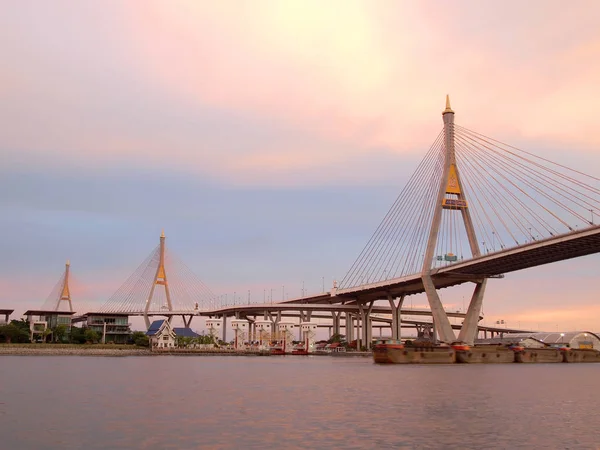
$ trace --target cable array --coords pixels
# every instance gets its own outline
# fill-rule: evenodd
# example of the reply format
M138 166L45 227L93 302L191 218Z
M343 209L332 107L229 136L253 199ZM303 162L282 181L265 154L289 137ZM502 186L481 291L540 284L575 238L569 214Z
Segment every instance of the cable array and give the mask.
M482 253L489 253L572 232L592 226L600 211L600 179L583 173L459 126L455 125L455 139L456 157L464 183L468 188L471 213Z
M600 217L600 179L583 173L451 123L454 128L455 161L462 187L461 193L469 208L464 209L458 205L442 209L439 229L436 239L434 255L429 267L440 267L472 258L476 255L502 251L532 242L572 232L598 224ZM342 289L380 282L418 273L428 264L424 260L442 174L446 150L442 131L340 284ZM466 222L469 215L473 226L473 240L469 241ZM456 194L445 194L446 199L457 199Z
M423 252L431 224L440 177L443 171L444 155L444 135L441 131L403 190L397 198L347 274L340 284L340 289L387 280L419 271L423 263Z
M64 286L66 273L65 269L50 294L45 301L42 306L41 310L57 311L63 306L60 303L60 299ZM66 304L68 302L62 302Z
M145 311L146 301L150 301L149 312L163 312L169 310L165 286L161 284L156 285L150 299L150 295L160 261L160 244L150 254L140 265L136 270L110 298L100 309L100 312L112 313L141 312ZM166 274L172 307L176 311L183 311L204 310L214 308L216 297L205 284L200 281L186 265L171 252L165 249L165 257L164 266Z

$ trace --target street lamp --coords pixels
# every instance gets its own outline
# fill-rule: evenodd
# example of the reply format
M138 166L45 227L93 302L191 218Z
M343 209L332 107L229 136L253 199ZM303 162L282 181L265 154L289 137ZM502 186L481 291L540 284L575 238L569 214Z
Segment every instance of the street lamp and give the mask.
M561 344L563 344L564 333L560 333L561 339Z

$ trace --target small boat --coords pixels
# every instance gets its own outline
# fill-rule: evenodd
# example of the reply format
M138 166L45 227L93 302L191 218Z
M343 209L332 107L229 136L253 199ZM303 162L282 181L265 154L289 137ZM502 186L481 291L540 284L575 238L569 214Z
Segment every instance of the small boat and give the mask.
M281 347L274 347L270 348L270 354L273 355L285 355L285 352L283 348Z
M294 355L308 355L309 353L304 344L300 343L302 344L295 345L292 350L291 354Z
M456 351L451 347L443 344L439 345L435 345L426 342L418 343L413 342L411 345L407 345L398 340L390 339L376 341L373 350L374 363L385 364L447 364L456 362Z
M301 349L296 349L292 350L292 355L308 355L309 353L308 351L303 348L299 348Z

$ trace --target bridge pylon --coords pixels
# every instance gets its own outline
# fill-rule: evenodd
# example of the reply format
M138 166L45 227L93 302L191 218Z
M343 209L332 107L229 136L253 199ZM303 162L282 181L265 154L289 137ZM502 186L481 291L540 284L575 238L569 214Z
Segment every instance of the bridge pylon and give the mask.
M456 337L438 294L432 278L433 260L439 233L443 210L448 210L454 214L459 213L464 225L471 252L474 258L481 255L475 231L462 184L455 151L454 112L451 108L449 96L446 96L446 107L442 114L444 125L444 157L442 174L440 180L438 193L426 248L421 276L436 327L439 340L448 343L455 341ZM487 280L485 278L477 283L466 317L459 335L459 340L473 344L477 330L477 326Z
M168 311L173 311L173 309L167 276L165 268L165 240L166 238L163 230L160 237L159 257L159 261L149 294L146 300L143 317L147 328L150 328L150 319L148 314L155 292L156 286L163 286L164 288ZM172 316L169 316L168 320L171 322Z
M52 292L44 303L41 309L52 311L65 311L74 312L73 308L69 284L70 276L70 262L68 259L65 264L65 270ZM62 310L62 308L66 303L66 308Z

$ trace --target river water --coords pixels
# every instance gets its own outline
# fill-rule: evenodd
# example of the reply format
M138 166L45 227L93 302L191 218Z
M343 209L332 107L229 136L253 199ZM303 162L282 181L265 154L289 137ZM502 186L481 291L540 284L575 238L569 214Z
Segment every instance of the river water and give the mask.
M151 357L3 356L0 360L0 449L155 449L342 448L346 449L371 448L505 448L600 448L599 388L600 364L466 365L428 366L374 365L370 358L296 357L155 356Z

